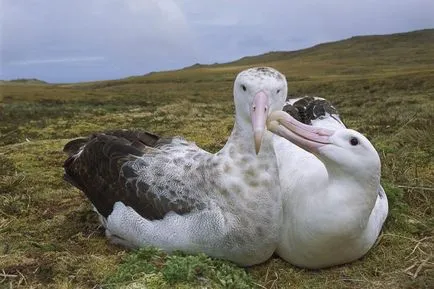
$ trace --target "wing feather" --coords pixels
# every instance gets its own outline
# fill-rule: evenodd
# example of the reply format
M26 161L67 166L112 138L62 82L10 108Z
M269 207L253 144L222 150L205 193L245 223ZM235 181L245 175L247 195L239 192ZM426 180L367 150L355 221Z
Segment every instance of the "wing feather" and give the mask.
M201 209L205 206L197 197L171 179L170 171L158 169L158 165L167 165L163 161L157 162L158 158L163 159L168 158L165 149L180 139L170 138L163 138L147 132L133 131L113 131L95 134L86 139L74 140L66 144L64 150L69 156L64 165L65 173L64 177L69 183L83 191L102 216L107 217L111 214L115 202L120 201L131 207L144 218L151 220L163 218L170 210L179 214L184 214L196 209Z
M283 110L299 121L305 124L311 125L313 121L319 119L317 118L325 117L329 115L333 118L338 122L344 124L341 118L338 113L337 109L327 100L319 97L306 96L292 101L289 99L287 99L287 103L284 107Z

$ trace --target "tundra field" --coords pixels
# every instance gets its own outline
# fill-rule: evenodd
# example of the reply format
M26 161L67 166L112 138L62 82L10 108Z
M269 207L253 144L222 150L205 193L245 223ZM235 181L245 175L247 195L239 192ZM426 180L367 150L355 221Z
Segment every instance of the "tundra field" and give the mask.
M0 288L186 288L434 288L434 223L433 212L434 190L434 29L380 36L362 36L292 52L273 52L225 64L197 65L176 71L159 72L117 80L68 84L49 84L36 80L3 81L0 87ZM224 261L212 259L202 255L191 256L180 253L169 256L153 248L131 251L109 244L90 204L82 193L62 180L63 146L70 139L109 129L141 129L168 136L181 135L212 152L219 150L226 141L232 128L234 112L232 89L235 74L248 67L261 65L274 67L287 76L289 92L292 96L316 95L329 99L338 109L346 125L366 135L375 146L382 160L382 183L388 196L390 213L378 242L366 256L354 263L322 270L306 270L295 267L276 257L260 265L244 269Z

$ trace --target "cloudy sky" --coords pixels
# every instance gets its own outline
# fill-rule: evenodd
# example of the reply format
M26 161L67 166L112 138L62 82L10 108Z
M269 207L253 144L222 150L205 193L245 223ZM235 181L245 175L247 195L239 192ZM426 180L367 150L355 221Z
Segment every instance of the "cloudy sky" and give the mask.
M323 42L337 40L357 35L394 33L434 27L434 0L428 0L263 0L45 0L0 0L0 79L37 78L51 82L69 82L118 78L155 71L179 68L197 63L227 62L248 55L254 55L277 50L294 50L311 46Z

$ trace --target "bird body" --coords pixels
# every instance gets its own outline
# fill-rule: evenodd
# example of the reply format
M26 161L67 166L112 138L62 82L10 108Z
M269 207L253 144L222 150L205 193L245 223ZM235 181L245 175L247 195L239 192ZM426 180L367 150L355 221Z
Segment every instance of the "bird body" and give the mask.
M274 145L278 162L282 193L283 221L280 240L276 251L279 256L297 266L317 269L350 262L362 257L374 244L380 232L388 212L387 196L380 184L380 161L377 153L369 141L360 133L346 128L333 106L323 98L306 97L289 100L283 110L295 117L293 118L282 112L270 116L271 130L281 136L274 136Z
M245 266L263 262L271 256L277 245L282 218L280 188L277 167L271 132L265 130L265 121L270 112L282 109L287 89L285 77L272 68L253 68L240 72L234 84L234 97L236 112L234 128L225 146L214 155L179 137L163 138L147 132L118 131L95 134L88 139L74 140L64 147L69 156L65 163L65 179L84 192L94 206L106 230L106 235L112 242L134 248L151 245L169 252L179 250L189 253L204 253L214 257L226 259Z

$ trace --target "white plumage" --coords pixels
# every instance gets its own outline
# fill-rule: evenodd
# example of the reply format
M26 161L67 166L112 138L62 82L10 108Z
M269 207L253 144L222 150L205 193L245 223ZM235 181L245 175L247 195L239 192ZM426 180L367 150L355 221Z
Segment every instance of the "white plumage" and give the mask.
M386 195L380 184L380 158L369 140L356 131L347 129L332 105L323 99L310 97L289 100L287 108L296 114L301 112L300 120L310 125L304 125L281 112L273 113L269 120L268 126L270 130L293 141L294 144L279 136L274 136L274 145L278 161L283 207L283 223L280 240L276 251L279 256L297 266L309 268L321 268L351 262L363 256L374 245L388 213L388 204Z

